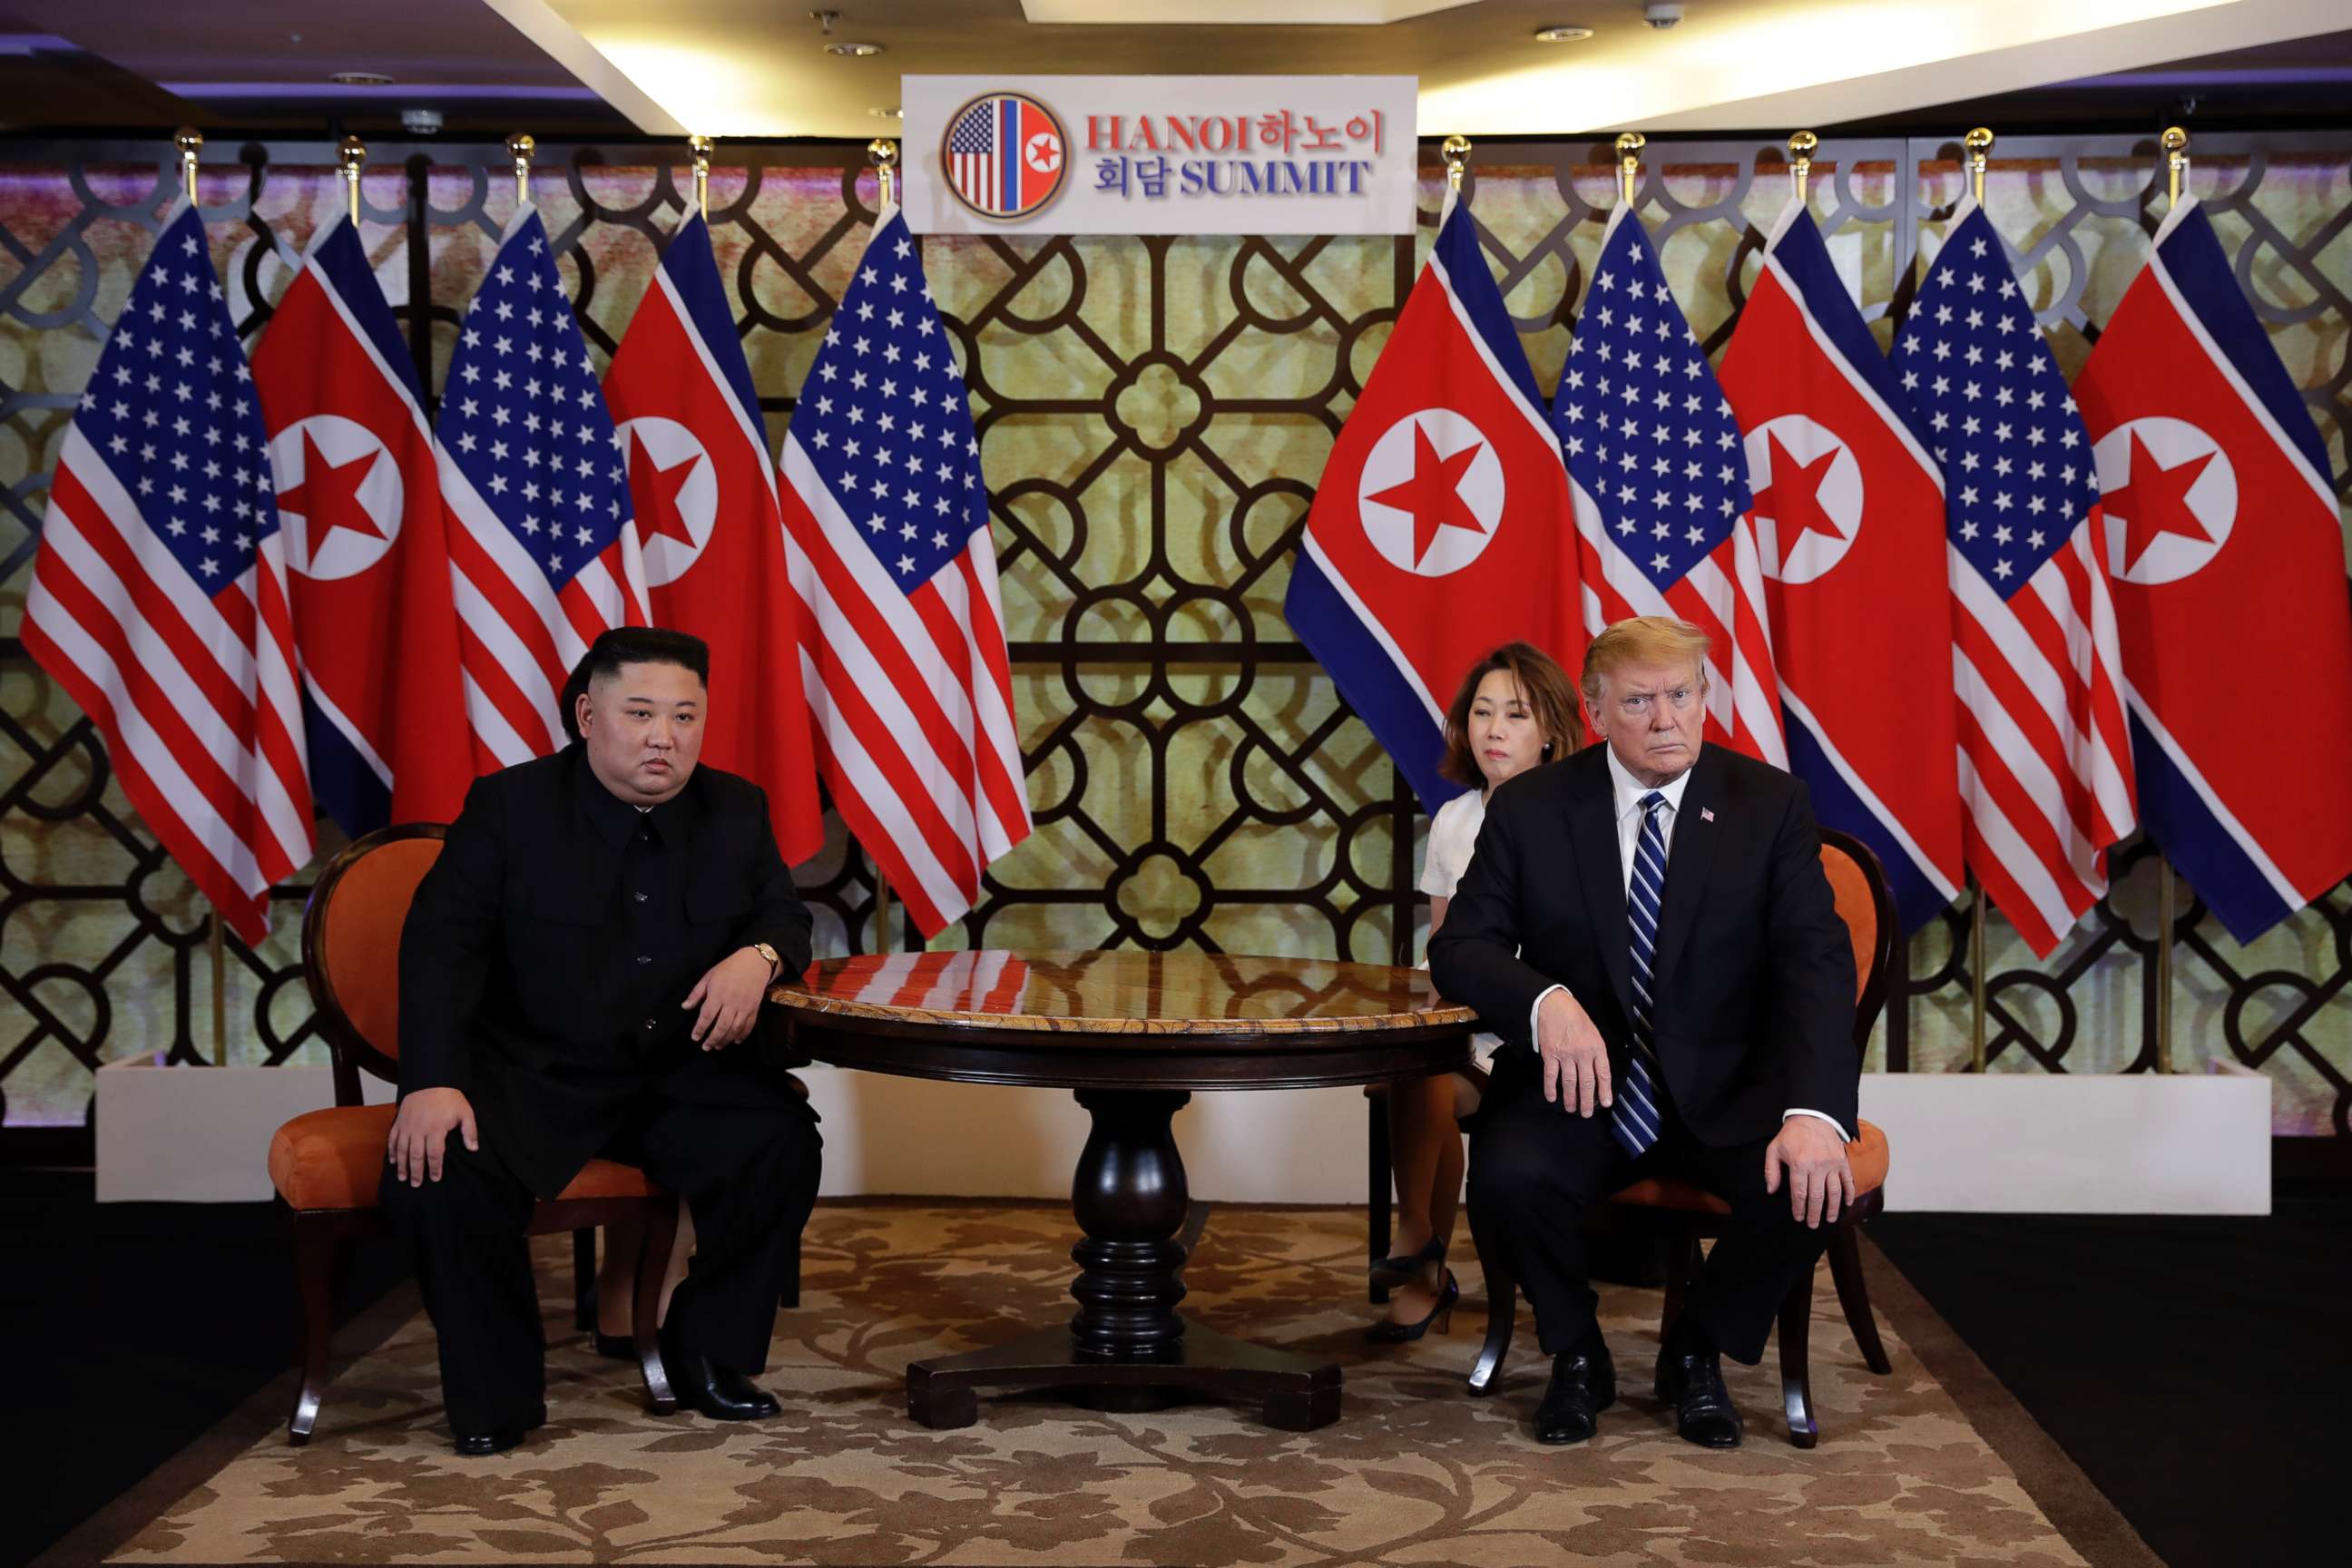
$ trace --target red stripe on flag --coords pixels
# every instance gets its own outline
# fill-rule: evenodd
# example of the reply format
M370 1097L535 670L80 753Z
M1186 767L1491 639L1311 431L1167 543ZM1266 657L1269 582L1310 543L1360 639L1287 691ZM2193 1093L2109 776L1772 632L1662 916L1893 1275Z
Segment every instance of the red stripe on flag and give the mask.
M100 687L89 679L33 618L27 617L19 632L22 644L109 740L108 757L127 798L163 847L243 940L254 945L267 937L266 900L246 894L208 850L200 834L171 805L169 796L143 769L130 748L112 742L122 731L119 714ZM44 582L55 593L55 582L44 576Z
M1013 715L1011 678L1005 639L992 595L985 590L976 567L975 550L991 547L984 540L961 552L953 563L965 585L971 640L980 647L988 680L999 697L1009 724ZM975 733L982 764L981 782L993 814L1011 837L1017 839L1028 821L1024 775L1017 752L1008 758L987 741L975 723ZM1018 745L1017 727L1011 737L1014 748Z
M252 718L251 702L223 668L201 636L188 625L167 593L153 581L117 527L68 467L60 467L52 483L52 503L78 521L75 531L105 563L126 590L139 619L168 647L172 659L235 733L249 733ZM98 627L77 611L87 631L97 637ZM61 572L49 579L53 589L71 574ZM152 658L152 649L138 657L142 666ZM239 640L249 650L250 633ZM106 613L109 624L115 624L111 607Z

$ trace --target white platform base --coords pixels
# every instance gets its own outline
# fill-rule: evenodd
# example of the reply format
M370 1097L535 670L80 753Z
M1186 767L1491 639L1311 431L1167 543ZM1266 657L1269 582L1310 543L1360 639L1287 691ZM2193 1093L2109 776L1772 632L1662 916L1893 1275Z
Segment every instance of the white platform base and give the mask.
M2271 1084L2261 1075L2240 1071L2204 1076L1997 1074L1865 1074L1861 1083L1861 1113L1886 1132L1894 1155L1885 1195L1888 1211L2264 1215L2271 1212Z
M268 1200L273 1194L266 1164L269 1141L279 1125L295 1116L333 1104L331 1072L327 1067L163 1066L159 1056L143 1056L103 1064L96 1075L97 1199L101 1202L142 1201L224 1202ZM371 1104L391 1100L394 1086L362 1074L364 1097Z
M1886 1205L1895 1211L2259 1215L2271 1211L2271 1100L2269 1081L2250 1072L2192 1077L2035 1075L1869 1074L1862 1079L1862 1112L1886 1131L1895 1151ZM927 1082L816 1067L802 1070L824 1124L824 1194L1065 1199L1089 1120L1068 1093ZM109 1064L98 1073L99 1200L252 1201L270 1196L265 1159L270 1135L286 1119L332 1102L326 1068L163 1068L144 1058ZM1221 1202L1357 1205L1367 1197L1367 1102L1352 1089L1195 1095L1175 1121L1193 1196ZM390 1099L391 1086L363 1078L370 1102Z

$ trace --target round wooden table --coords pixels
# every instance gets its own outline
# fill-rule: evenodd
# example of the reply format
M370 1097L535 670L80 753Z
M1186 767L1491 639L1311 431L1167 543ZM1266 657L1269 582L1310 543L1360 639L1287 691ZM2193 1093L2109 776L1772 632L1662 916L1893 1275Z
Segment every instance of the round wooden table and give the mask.
M1187 1392L1257 1405L1270 1426L1307 1431L1338 1417L1342 1383L1338 1365L1257 1345L1187 1322L1179 1313L1186 1248L1176 1239L1188 1210L1187 1181L1170 1121L1194 1091L1323 1088L1405 1079L1454 1070L1468 1062L1475 1014L1437 998L1424 972L1381 965L1180 952L1079 952L1024 954L986 951L863 956L821 962L803 983L773 989L800 1054L837 1066L919 1078L1074 1090L1093 1121L1073 1180L1076 1311L1066 1326L1037 1330L1003 1345L910 1364L907 1390L910 1416L932 1429L972 1425L981 1386L1071 1387L1094 1409L1158 1409Z

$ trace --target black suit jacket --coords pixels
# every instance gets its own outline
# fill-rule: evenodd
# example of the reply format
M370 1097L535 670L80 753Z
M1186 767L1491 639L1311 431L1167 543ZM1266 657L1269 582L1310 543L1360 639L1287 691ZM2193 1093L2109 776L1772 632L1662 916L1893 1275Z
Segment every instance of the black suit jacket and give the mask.
M461 1089L475 1107L484 1143L541 1196L551 1196L630 1124L657 1082L668 1098L719 1104L802 1104L778 1069L757 1060L766 1032L714 1053L693 1043L684 998L711 964L748 944L766 941L782 955L781 975L798 976L811 961L810 921L773 839L763 791L741 777L699 766L676 797L643 816L600 784L577 745L476 780L407 915L401 943L400 1079L403 1093L442 1085Z
M1853 1043L1855 978L1851 942L1820 865L1820 837L1805 785L1788 773L1709 743L1695 763L1674 824L1654 959L1654 1041L1675 1112L1701 1142L1720 1147L1771 1135L1789 1108L1817 1110L1855 1129L1860 1061ZM1631 1005L1627 901L1605 746L1596 745L1505 783L1491 796L1472 860L1429 947L1433 978L1442 994L1476 1008L1507 1046L1530 1050L1529 1013L1537 998L1553 983L1566 984L1608 1042L1614 1081L1622 1082Z

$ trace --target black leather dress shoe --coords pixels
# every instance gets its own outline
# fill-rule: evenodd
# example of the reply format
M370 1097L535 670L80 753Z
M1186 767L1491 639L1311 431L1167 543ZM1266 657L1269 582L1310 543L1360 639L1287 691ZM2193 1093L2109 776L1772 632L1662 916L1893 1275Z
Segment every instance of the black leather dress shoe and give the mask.
M779 1415L781 1406L774 1397L752 1384L744 1374L712 1363L706 1357L681 1352L667 1331L662 1335L663 1362L679 1403L713 1420L727 1421L762 1419Z
M1536 1415L1533 1433L1539 1443L1549 1445L1573 1444L1590 1438L1596 1430L1598 1414L1615 1403L1617 1390L1613 1363L1605 1343L1596 1335L1580 1349L1555 1356L1550 1380Z
M536 1418L528 1424L497 1427L487 1433L455 1434L454 1449L458 1456L467 1458L488 1457L519 1447L530 1433L545 1423L546 1412L543 1405L539 1407Z
M1690 1443L1721 1450L1738 1447L1742 1439L1742 1421L1729 1397L1721 1373L1719 1353L1711 1348L1702 1348L1687 1343L1670 1343L1662 1352L1657 1369L1656 1397L1675 1411L1677 1435Z

